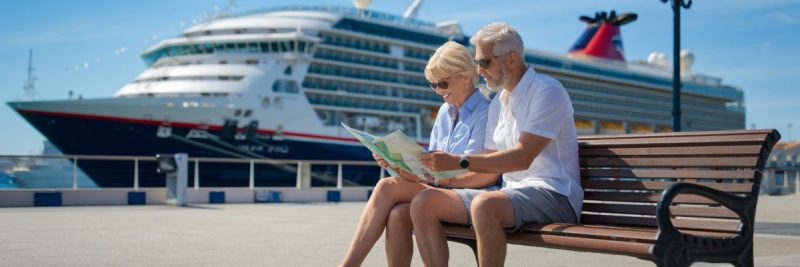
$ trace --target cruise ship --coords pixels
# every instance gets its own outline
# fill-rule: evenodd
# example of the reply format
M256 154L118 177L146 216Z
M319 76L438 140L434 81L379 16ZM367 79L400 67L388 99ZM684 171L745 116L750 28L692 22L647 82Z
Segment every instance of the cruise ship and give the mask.
M450 40L469 46L469 37L456 21L433 23L414 19L416 5L402 16L353 7L296 6L265 9L219 18L192 26L176 37L164 40L143 52L142 57L148 68L109 98L72 100L11 102L7 103L66 154L93 155L143 155L184 152L193 157L219 157L260 159L371 160L371 154L340 126L340 122L379 135L399 129L426 145L437 111L443 102L427 85L423 72L427 60L438 46ZM625 61L619 29L622 24L632 21L636 16L599 13L593 18L581 17L588 26L569 53L562 54L526 49L525 60L540 72L554 76L566 86L574 104L576 124L581 134L598 134L669 131L671 127L671 73L663 55L654 54L646 61ZM715 130L744 128L743 90L722 83L720 78L691 73L688 66L682 81L683 130ZM87 162L77 163L100 187L131 187L130 174L120 174L120 170L131 170L131 163ZM231 168L211 164L203 166L203 186L240 186L247 183L247 168ZM294 185L294 177L282 180L274 178L281 168L262 165L257 172L257 185ZM353 183L371 185L378 179L378 167L360 167L345 174ZM163 186L163 179L154 173L140 173L140 186ZM691 55L687 53L685 62L690 65Z

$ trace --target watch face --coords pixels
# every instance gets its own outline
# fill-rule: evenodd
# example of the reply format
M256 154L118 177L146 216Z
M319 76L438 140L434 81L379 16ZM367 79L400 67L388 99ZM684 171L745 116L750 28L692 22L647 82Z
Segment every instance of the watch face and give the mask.
M462 158L460 162L459 163L460 167L464 168L465 169L469 167L469 162L466 158Z

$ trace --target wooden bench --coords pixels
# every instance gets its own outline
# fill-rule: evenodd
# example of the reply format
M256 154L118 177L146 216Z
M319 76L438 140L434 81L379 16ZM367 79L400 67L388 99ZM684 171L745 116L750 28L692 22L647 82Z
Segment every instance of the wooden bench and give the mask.
M781 138L776 130L736 130L722 131L591 136L579 137L580 170L585 199L579 224L528 224L517 233L508 235L508 243L514 244L626 255L652 261L659 266L687 266L695 261L729 263L739 266L753 266L753 238L754 220L763 168L773 146ZM476 252L474 232L468 227L450 224L443 226L448 240L467 244Z

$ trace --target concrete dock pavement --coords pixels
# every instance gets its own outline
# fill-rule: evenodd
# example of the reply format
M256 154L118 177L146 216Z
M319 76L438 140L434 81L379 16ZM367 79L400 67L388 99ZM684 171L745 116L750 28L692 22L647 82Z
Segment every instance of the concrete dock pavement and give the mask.
M158 205L144 206L97 206L41 208L0 208L0 266L265 266L333 266L340 260L348 245L364 203L359 201L346 203L197 205L185 208ZM761 196L757 212L755 246L756 266L800 266L800 196ZM649 262L630 257L510 245L508 251L507 266L654 266ZM475 266L474 258L466 246L450 242L451 266ZM364 266L386 266L385 251L381 238L365 261ZM416 251L412 266L423 266ZM694 266L718 266L700 263Z

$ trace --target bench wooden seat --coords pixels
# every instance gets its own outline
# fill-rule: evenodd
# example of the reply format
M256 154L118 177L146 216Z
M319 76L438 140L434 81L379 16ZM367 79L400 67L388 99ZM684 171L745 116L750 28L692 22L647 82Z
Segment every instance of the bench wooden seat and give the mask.
M753 266L753 231L755 212L763 168L773 146L781 138L776 130L735 130L723 131L640 134L579 137L580 167L584 198L580 224L528 224L516 233L508 235L508 242L514 244L597 252L633 256L652 261L659 266L687 266L695 261L731 263L737 266ZM467 244L475 251L474 232L468 227L446 223L444 230L449 240Z

